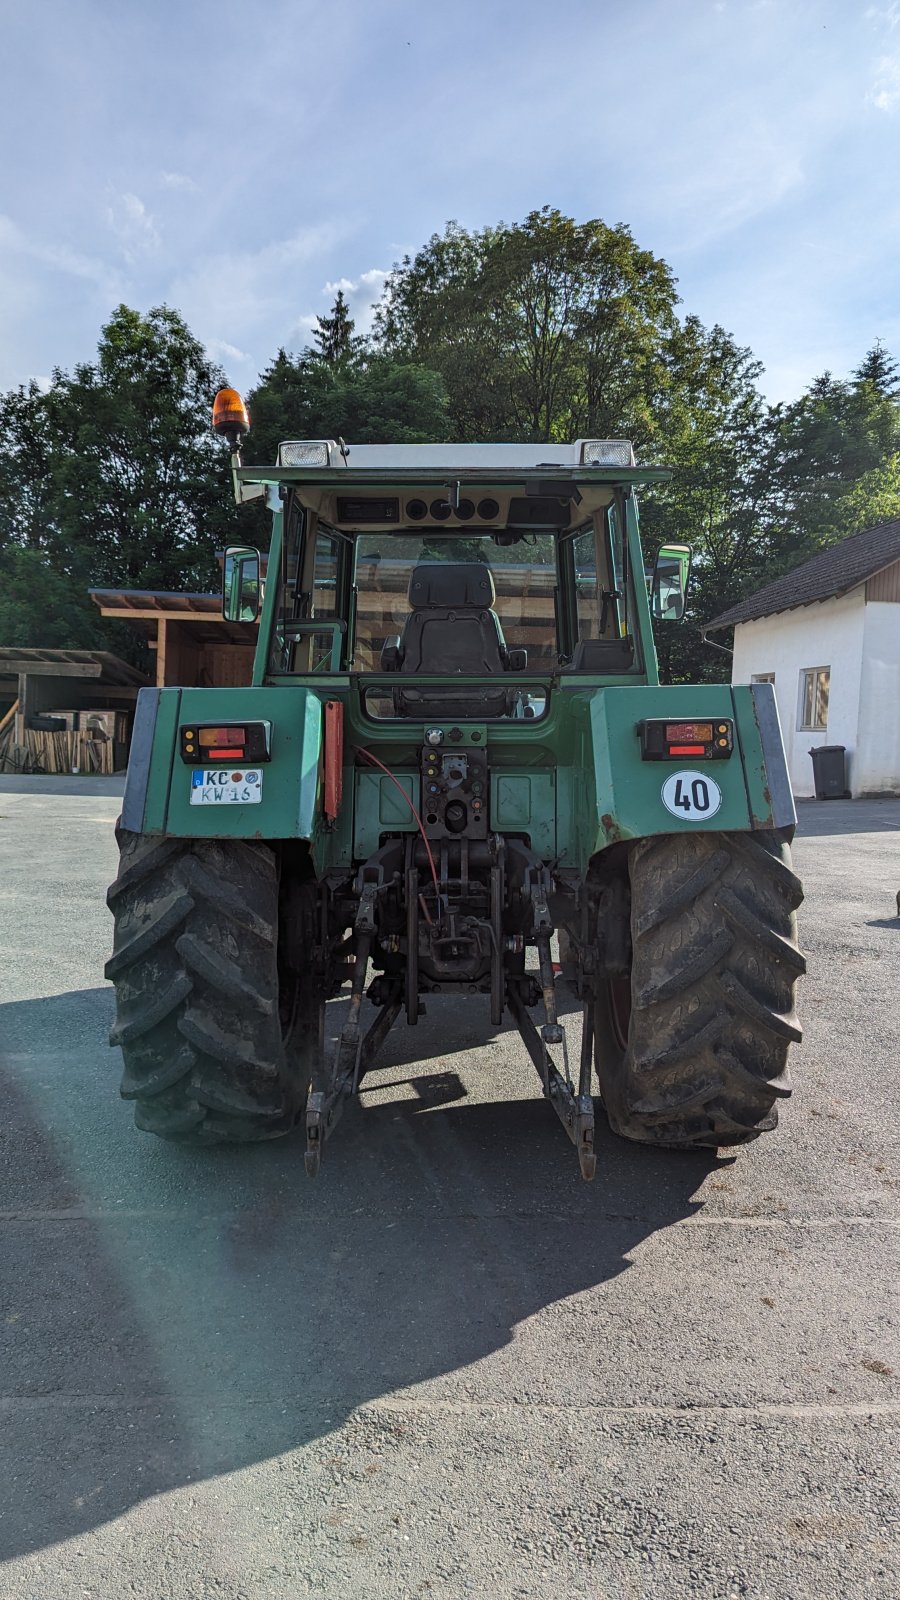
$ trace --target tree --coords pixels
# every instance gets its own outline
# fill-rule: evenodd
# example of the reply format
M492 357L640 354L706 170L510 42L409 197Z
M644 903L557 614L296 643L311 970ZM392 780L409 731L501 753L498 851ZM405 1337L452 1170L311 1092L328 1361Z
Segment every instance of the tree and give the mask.
M53 427L49 399L33 381L0 398L0 641L9 646L110 647L113 639L88 596L89 572L78 547L63 551L53 513L60 446Z
M143 315L121 305L103 329L96 362L77 366L73 376L58 371L47 399L55 447L51 504L60 555L70 548L89 558L93 583L101 587L113 584L133 587L194 589L211 585L215 576L214 551L234 525L227 458L210 431L212 399L224 379L178 313L162 305Z
M46 397L32 380L0 398L0 549L15 545L38 549L44 548L48 542L47 505L52 480L54 444Z
M111 648L122 654L128 649L129 659L136 659L138 641L124 629L110 628L91 601L86 586L73 579L71 573L64 572L38 548L10 544L0 550L0 642L6 646L57 648Z
M96 645L100 639L133 655L137 643L132 633L101 623L85 592L90 586L189 589L210 586L215 580L214 552L234 525L227 460L210 432L211 399L223 379L177 312L163 306L142 314L120 305L102 331L95 362L78 365L72 375L57 369L46 395L32 383L0 400L0 548L4 577L15 585L16 609L3 614L4 633L21 644L64 640L68 645Z
M330 317L319 317L313 334L313 338L319 360L330 368L340 370L344 368L360 355L364 341L354 335L355 324L349 313L342 289L339 288Z
M770 526L775 493L770 472L773 450L771 414L758 388L760 363L719 326L707 331L696 317L688 317L670 333L663 348L665 381L652 399L657 431L657 455L674 468L672 481L642 495L642 534L648 571L661 543L688 543L694 559L685 620L677 626L660 622L655 629L662 681L722 680L723 662L701 637L704 624L769 578Z
M581 224L546 206L513 226L502 224L470 234L453 221L413 258L407 257L390 273L376 318L376 337L387 352L422 362L440 373L446 383L454 431L459 438L550 440L580 436L609 436L613 428L641 442L654 433L645 398L657 379L654 369L662 336L674 325L675 283L667 264L637 246L626 226L609 227L598 219Z
M778 572L795 565L850 532L848 518L855 523L865 500L866 491L857 487L866 479L875 487L878 473L900 449L900 406L868 377L845 383L826 371L796 403L774 409L773 418L776 446L773 474L778 497L773 543L778 553Z
M852 486L843 499L840 510L844 536L896 519L900 519L900 454L895 453L879 466L866 473Z
M281 349L247 400L253 424L245 458L261 463L275 462L279 441L291 438L344 438L349 444L430 442L447 438L449 429L445 389L438 375L420 366L373 354L336 371L308 349L293 359Z
M900 396L900 365L888 354L879 338L867 353L863 361L853 374L857 387L868 383L881 398L896 399Z

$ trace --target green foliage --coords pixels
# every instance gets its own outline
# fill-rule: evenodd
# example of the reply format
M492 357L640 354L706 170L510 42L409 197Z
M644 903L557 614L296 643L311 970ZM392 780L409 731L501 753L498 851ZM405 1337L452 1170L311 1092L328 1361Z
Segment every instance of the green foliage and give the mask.
M52 487L54 444L46 398L35 383L32 382L0 397L0 551L11 545L40 549L46 547L50 532L46 519L46 506Z
M786 406L766 407L757 388L759 365L718 328L708 334L690 317L673 338L672 383L659 402L659 422L667 459L676 469L673 483L645 498L643 524L648 557L663 539L683 538L694 546L695 562L687 618L682 628L657 627L657 640L663 681L728 677L728 662L701 638L704 623L829 544L898 513L896 458L900 445L900 405L885 391L893 364L884 352L872 351L851 381L839 381L826 372L798 401Z
M894 399L900 398L900 364L891 357L879 338L867 353L862 363L855 371L853 376L857 385L869 384L881 398Z
M661 543L690 543L694 558L685 620L676 627L662 622L655 627L662 681L720 681L728 666L701 638L702 626L748 591L768 581L770 556L768 525L774 501L770 413L756 385L761 369L749 350L739 347L721 327L707 330L692 316L668 335L664 349L667 380L656 399L658 454L675 470L672 482L644 494L642 502L642 533L648 569Z
M330 317L319 317L313 334L313 338L319 360L331 368L342 368L352 362L361 352L363 341L354 335L354 321L350 316L343 292L339 289Z
M214 551L235 524L226 459L210 434L210 404L222 378L178 313L163 305L143 315L120 305L102 331L96 361L77 366L73 374L57 370L46 395L31 384L3 397L0 448L0 546L7 585L12 584L19 610L16 625L4 614L4 636L14 631L18 644L58 642L88 646L121 638L121 631L104 625L86 596L88 586L181 589L209 588L215 581ZM45 586L48 612L42 618L38 597Z
M10 543L0 550L0 642L7 646L57 648L117 648L99 612L90 600L86 584L74 582L70 573L62 573L41 549Z
M344 438L351 443L414 443L444 440L448 435L446 397L441 379L433 371L380 354L368 354L335 370L307 350L294 359L281 350L248 399L253 426L245 457L258 463L275 461L279 441L292 438Z
M57 372L47 400L56 450L50 506L60 553L79 547L90 550L93 581L97 586L204 589L215 580L214 551L235 523L226 458L209 431L212 400L223 379L177 312L162 306L143 316L121 305L103 330L96 363L78 366L72 376Z
M312 346L293 356L280 349L248 399L253 424L244 459L270 463L285 438L344 438L349 445L464 440L563 440L584 437L631 437L642 460L671 464L675 480L642 498L642 528L648 568L663 541L691 543L695 558L686 623L656 628L663 681L727 678L728 662L701 641L705 622L831 541L900 514L900 366L877 340L847 381L825 373L796 402L769 408L759 392L760 364L726 332L679 313L675 281L666 262L639 247L627 227L576 221L546 206L518 222L469 231L452 222L389 276L370 339L358 336L342 291L313 331ZM214 550L230 539L268 542L269 518L259 502L238 511L232 503L228 457L209 430L212 397L223 379L177 312L162 305L144 315L120 305L102 331L95 361L55 374L47 394L31 383L0 397L0 641L134 650L86 599L87 587L215 588Z
M845 536L890 521L900 518L900 454L894 453L881 464L866 473L848 490L841 503L841 515Z
M471 439L553 440L621 433L642 442L654 429L648 401L657 380L660 340L673 325L676 296L673 274L663 261L638 248L626 226L610 227L598 220L581 224L546 206L515 225L500 224L471 234L452 222L413 258L407 257L390 274L376 322L377 336L390 353L421 362L440 373L446 384L455 437Z
M771 417L776 450L772 469L780 496L771 531L776 573L786 570L871 521L884 520L878 513L882 486L879 473L900 449L900 405L866 376L846 383L825 372L794 404L776 408Z

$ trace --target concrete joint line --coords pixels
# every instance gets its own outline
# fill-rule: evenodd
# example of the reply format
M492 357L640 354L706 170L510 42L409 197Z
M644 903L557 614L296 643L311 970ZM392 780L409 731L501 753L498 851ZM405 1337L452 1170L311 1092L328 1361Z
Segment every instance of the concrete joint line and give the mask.
M655 1418L681 1420L718 1418L755 1419L835 1420L900 1416L900 1400L864 1401L830 1404L777 1402L748 1405L670 1405L637 1404L628 1406L601 1403L582 1405L550 1402L418 1400L411 1397L395 1396L350 1406L341 1420L341 1426L368 1414L391 1413L469 1417L487 1413L494 1415L578 1416L597 1419ZM199 1404L209 1411L235 1411L262 1406L296 1404L296 1411L312 1415L327 1411L341 1412L347 1401L324 1399L312 1406L284 1393L226 1398L214 1393L180 1391L154 1396L127 1396L96 1394L0 1395L0 1413L32 1412L83 1407L120 1411Z

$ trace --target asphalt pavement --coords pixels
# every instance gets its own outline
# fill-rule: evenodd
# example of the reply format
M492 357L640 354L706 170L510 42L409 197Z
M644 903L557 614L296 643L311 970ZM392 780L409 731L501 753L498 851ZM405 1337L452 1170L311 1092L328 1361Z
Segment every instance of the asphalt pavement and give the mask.
M101 974L112 935L103 895L113 873L121 780L0 778L0 1293L0 1592L5 1600L346 1600L509 1600L847 1599L900 1596L898 1249L900 1242L900 1108L897 1091L900 801L803 803L794 859L807 884L800 934L810 962L799 1003L807 1038L792 1060L796 1089L777 1131L727 1159L643 1150L598 1129L598 1180L586 1186L514 1032L491 1029L483 1000L431 1002L417 1031L398 1024L358 1105L345 1113L314 1184L305 1178L301 1142L193 1154L138 1133L118 1092L119 1056L106 1045L113 997ZM578 1015L565 1017L576 1051Z

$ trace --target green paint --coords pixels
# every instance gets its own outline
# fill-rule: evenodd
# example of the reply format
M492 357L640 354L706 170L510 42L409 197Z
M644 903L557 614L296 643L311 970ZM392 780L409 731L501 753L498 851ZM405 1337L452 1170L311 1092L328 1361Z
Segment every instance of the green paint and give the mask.
M545 859L556 855L557 822L555 789L557 774L553 771L518 773L493 771L491 778L491 824L497 831L527 835L532 848Z
M259 766L262 777L262 802L254 805L234 804L212 807L191 805L191 772L203 762L184 762L178 749L177 727L171 730L171 748L174 753L164 831L177 837L276 838L312 839L317 820L323 712L321 701L306 688L295 686L287 690L243 688L186 689L169 692L180 695L178 726L190 726L192 722L222 722L267 719L272 722L272 760Z
M630 560L634 581L635 606L637 619L637 632L642 645L646 682L652 685L658 685L658 666L652 629L649 599L643 576L643 566L644 560L640 536L638 506L633 494L625 499L626 527Z
M744 830L772 825L764 758L749 689L722 685L628 687L620 685L551 690L550 714L540 722L483 726L491 775L491 826L498 831L528 836L539 855L585 871L593 854L620 840L681 831ZM161 696L144 818L144 829L185 837L309 838L318 871L359 863L376 850L383 834L411 832L416 827L411 810L386 775L350 761L353 745L365 743L390 767L408 798L418 805L418 758L425 727L395 723L360 726L347 687L328 690L347 705L343 806L335 827L326 826L320 810L320 778L323 726L323 697L295 683L288 687L165 690ZM215 809L190 805L192 765L184 763L178 750L178 728L191 722L243 719L269 719L273 726L271 762L262 766L264 796L260 805L230 805ZM680 763L642 761L636 725L647 716L673 719L734 717L737 735L735 752L728 761L683 760L683 767L709 774L723 792L721 806L711 817L688 820L665 809L661 787Z
M638 665L630 675L591 675L555 670L527 674L522 683L546 694L547 712L539 718L460 724L460 738L451 741L452 718L444 728L444 746L485 750L490 774L490 826L497 832L527 836L538 855L584 873L594 855L621 841L662 833L751 829L773 825L766 770L750 689L725 685L659 686L635 498L627 487L622 504L633 583L629 626L639 642ZM410 802L420 801L419 758L428 723L421 721L371 719L363 710L366 687L394 688L397 679L374 673L353 677L333 670L307 678L268 674L269 644L276 621L283 528L281 509L274 513L269 568L251 688L165 689L160 699L144 813L144 830L180 836L309 840L317 873L354 868L377 850L384 835L407 834L416 829L412 810L392 782L357 753L368 749L390 768ZM178 751L178 729L192 722L224 722L269 719L273 729L271 762L262 765L262 802L257 805L191 806L191 770ZM709 775L722 790L721 806L710 816L675 815L664 805L661 790L680 763L643 761L635 725L649 716L676 720L734 718L736 731L735 752L729 761L704 762L686 758L680 766ZM324 700L338 699L344 706L345 771L342 807L335 823L327 823L320 809ZM334 482L334 475L301 469L244 469L245 481ZM610 479L628 485L648 480L648 470L610 473ZM419 677L416 686L450 680ZM496 678L466 681L496 684ZM334 626L322 618L317 629Z
M178 740L179 710L182 691L176 688L162 690L159 701L144 811L143 832L166 832L166 815L172 771L175 760Z
M272 532L267 561L267 573L252 678L252 686L261 686L266 682L270 645L279 602L281 560L283 541L283 512L280 507L272 516Z
M758 733L748 690L740 714L733 704L731 689L726 684L623 689L592 696L589 709L596 794L594 821L596 829L590 854L620 839L683 831L745 830L752 826L740 756L736 753L728 761L702 761L692 757L679 761L643 762L635 725L644 718L664 717L676 720L740 716L742 738L751 739L751 731L761 758ZM689 821L671 814L660 795L666 779L681 767L708 774L722 790L721 808L708 819Z
M363 860L379 848L380 834L416 831L416 823L410 808L389 778L376 770L367 769L356 772L355 799L354 855L357 860ZM391 767L403 791L414 805L418 804L417 790L419 785L418 772L403 772Z

